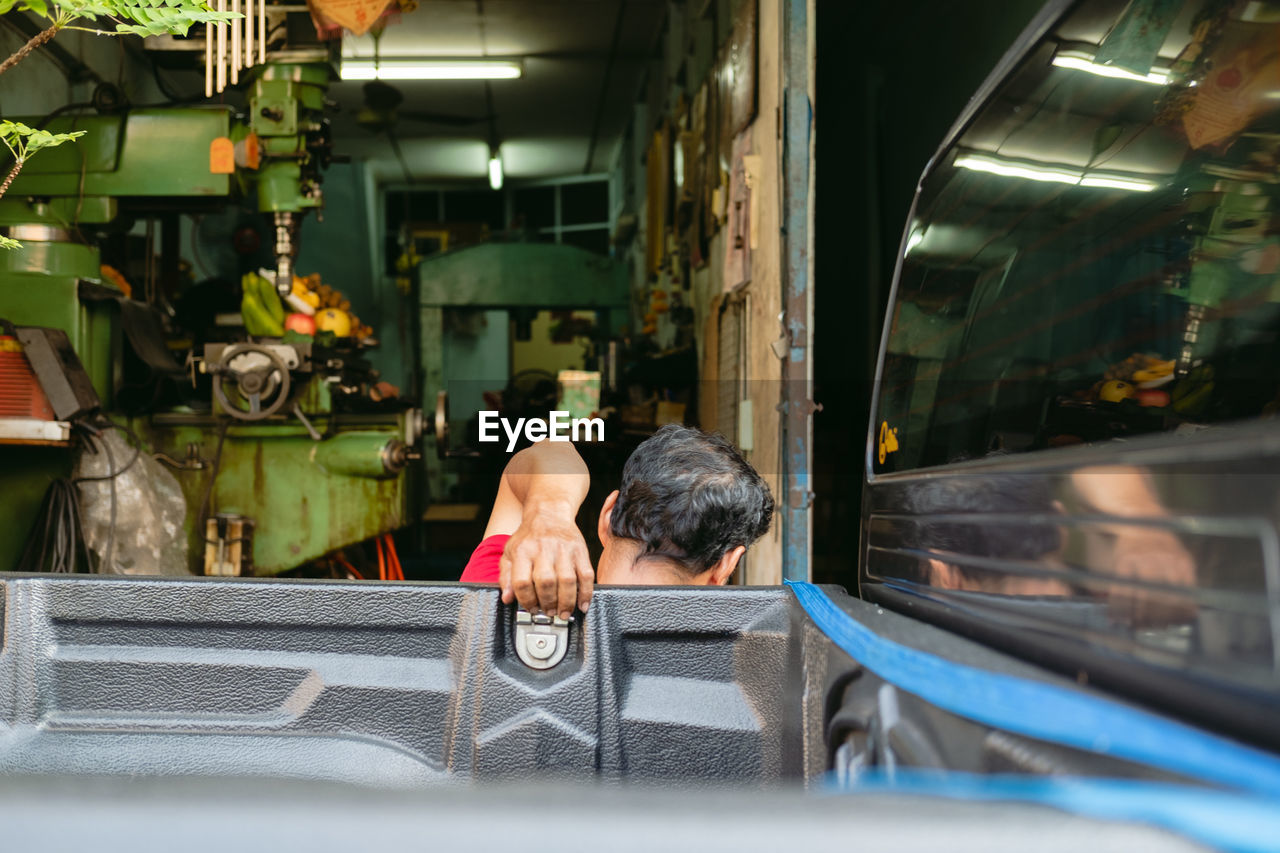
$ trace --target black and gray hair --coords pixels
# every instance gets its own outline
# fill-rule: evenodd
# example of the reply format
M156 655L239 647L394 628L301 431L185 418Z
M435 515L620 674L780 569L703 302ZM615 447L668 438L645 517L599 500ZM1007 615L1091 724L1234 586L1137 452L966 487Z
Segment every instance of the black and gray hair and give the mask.
M731 443L721 436L678 425L666 425L638 446L625 464L617 501L610 518L611 535L642 543L641 557L662 557L671 559L692 575L711 569L723 556L737 546L748 546L768 530L775 506L767 484Z

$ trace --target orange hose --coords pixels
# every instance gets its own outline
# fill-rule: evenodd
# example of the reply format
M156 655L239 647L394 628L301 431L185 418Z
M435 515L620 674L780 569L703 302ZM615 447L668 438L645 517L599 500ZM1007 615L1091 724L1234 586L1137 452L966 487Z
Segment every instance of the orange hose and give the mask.
M404 581L405 578L392 535L388 532L384 537L388 560L391 565L391 580L397 580Z
M378 563L378 576L379 580L387 580L386 571L386 566L382 540L379 536L375 541Z
M352 575L356 579L364 580L362 573L355 568L342 554L339 553L334 555L336 561Z

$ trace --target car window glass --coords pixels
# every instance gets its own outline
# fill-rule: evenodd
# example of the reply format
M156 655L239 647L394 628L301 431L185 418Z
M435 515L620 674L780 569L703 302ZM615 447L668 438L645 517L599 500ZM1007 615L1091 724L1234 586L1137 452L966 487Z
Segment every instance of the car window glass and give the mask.
M909 227L881 380L872 463L877 473L1172 431L1195 431L1236 420L1271 416L1280 406L1280 47L1280 3L1203 0L1100 0L1081 4L1030 53L927 174Z

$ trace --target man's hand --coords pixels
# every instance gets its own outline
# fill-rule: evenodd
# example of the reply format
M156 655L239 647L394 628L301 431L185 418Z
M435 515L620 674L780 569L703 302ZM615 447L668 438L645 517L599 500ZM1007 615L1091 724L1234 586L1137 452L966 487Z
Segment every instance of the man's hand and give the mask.
M576 514L588 492L590 478L586 466L571 443L542 441L516 454L506 466L484 536L511 533L500 562L500 589L503 603L517 601L529 612L539 611L568 619L576 606L585 613L591 597L594 575L583 536L576 526Z
M1117 533L1112 557L1113 570L1118 578L1156 583L1189 590L1197 583L1194 559L1174 533L1165 530L1125 527ZM1116 585L1108 594L1109 609L1113 616L1131 625L1139 627L1160 627L1192 621L1198 611L1191 595Z
M575 522L576 508L565 501L539 501L525 504L521 523L507 543L500 564L500 585L502 601L507 604L518 601L521 607L531 612L544 612L568 620L576 607L586 612L592 595L594 575L584 539Z

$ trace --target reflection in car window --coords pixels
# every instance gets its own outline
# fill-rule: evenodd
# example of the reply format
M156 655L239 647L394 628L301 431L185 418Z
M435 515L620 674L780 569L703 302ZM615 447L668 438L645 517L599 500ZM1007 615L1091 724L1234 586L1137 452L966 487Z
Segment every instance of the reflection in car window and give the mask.
M1280 402L1280 2L1199 0L1102 0L1082 4L1029 54L926 177L909 230L882 374L873 464L879 473L1010 453L1080 444L1272 415Z

